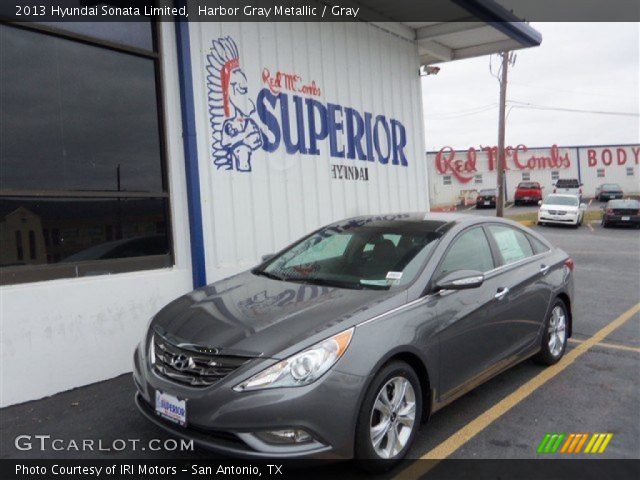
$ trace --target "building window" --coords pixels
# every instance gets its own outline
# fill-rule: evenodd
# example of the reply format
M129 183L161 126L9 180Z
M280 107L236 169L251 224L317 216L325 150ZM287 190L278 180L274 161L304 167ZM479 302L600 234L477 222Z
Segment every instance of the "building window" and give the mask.
M559 171L551 171L551 179L553 183L559 179Z
M162 110L154 29L152 22L123 22L111 30L76 24L60 24L59 28L0 24L0 43L4 52L0 57L0 146L0 221L1 243L14 236L16 243L15 254L3 253L0 257L1 284L5 284L164 267L172 265L163 137Z
M628 167L627 166L626 171L627 176L633 176L634 174L634 167Z
M522 172L522 181L530 181L530 172Z
M452 179L450 175L446 175L442 177L443 181L443 185L451 185L452 183Z
M483 182L482 175L480 174L476 175L475 176L475 184L482 184Z
M602 178L605 177L605 169L597 169L597 176L598 178Z

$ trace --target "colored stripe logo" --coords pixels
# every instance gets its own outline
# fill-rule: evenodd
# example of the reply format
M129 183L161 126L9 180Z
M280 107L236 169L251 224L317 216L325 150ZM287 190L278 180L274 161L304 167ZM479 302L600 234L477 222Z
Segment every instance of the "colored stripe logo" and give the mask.
M537 449L537 454L553 454L557 453L566 454L576 454L580 453L599 454L603 454L613 436L613 433L571 433L567 434L563 433L547 433L543 438Z

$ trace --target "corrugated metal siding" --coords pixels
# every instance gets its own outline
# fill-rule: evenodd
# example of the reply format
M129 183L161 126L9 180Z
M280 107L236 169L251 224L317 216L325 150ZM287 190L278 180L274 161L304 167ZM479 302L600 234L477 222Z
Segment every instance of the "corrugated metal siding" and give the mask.
M428 210L427 175L425 163L417 48L414 44L366 23L239 23L192 23L191 34L197 123L208 280L213 280L255 264L261 255L277 250L313 229L336 220L359 214ZM216 169L211 159L209 115L207 103L206 58L212 41L228 35L234 39L239 49L240 65L247 78L250 98L254 100L262 87L262 69L267 66L274 74L277 70L300 74L304 83L314 80L323 93L316 99L324 104L331 103L397 119L406 127L408 167L366 161L331 158L328 153L329 139L319 141L320 155L287 154L282 144L273 154L260 150L253 152L251 173ZM333 164L369 167L369 182L331 179L329 168Z

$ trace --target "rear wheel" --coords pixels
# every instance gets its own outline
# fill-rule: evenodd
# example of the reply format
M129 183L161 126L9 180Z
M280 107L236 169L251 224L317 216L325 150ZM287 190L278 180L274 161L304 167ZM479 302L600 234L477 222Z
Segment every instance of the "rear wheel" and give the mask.
M365 396L359 413L356 431L355 457L360 467L370 471L383 471L392 468L394 464L405 456L413 441L421 421L422 407L422 394L418 377L414 370L405 362L393 361L381 369L374 378Z
M568 310L564 302L558 298L554 303L550 313L545 323L545 330L541 342L541 350L533 359L538 363L548 365L552 365L558 362L564 354L566 349L569 317Z

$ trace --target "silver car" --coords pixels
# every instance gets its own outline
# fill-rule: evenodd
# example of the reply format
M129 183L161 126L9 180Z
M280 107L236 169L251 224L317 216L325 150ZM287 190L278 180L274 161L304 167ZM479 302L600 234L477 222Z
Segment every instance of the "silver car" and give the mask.
M572 329L573 260L536 233L508 220L451 214L408 214L353 218L321 228L263 262L256 268L198 289L175 300L156 314L135 353L136 404L146 417L167 430L225 455L262 458L283 457L349 458L387 460L373 463L387 468L406 454L421 424L440 408L510 367L530 357L549 366L562 358Z

